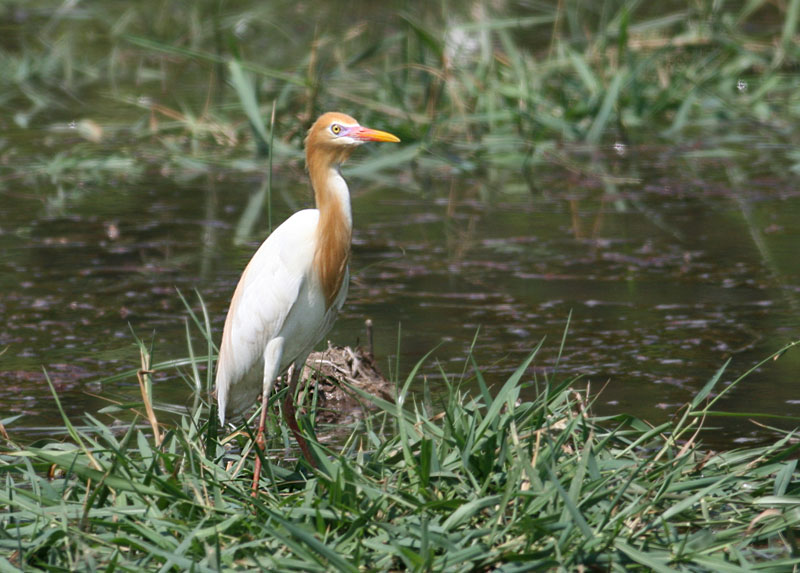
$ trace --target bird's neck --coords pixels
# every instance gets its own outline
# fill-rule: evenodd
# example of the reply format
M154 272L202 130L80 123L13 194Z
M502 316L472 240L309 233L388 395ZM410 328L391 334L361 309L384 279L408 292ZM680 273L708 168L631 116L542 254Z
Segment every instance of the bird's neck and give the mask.
M339 162L326 157L319 161L309 156L308 165L310 178L315 195L315 202L320 214L317 230L317 244L314 261L315 270L329 308L333 304L342 288L349 259L352 228L352 218L349 191L346 183L339 170Z

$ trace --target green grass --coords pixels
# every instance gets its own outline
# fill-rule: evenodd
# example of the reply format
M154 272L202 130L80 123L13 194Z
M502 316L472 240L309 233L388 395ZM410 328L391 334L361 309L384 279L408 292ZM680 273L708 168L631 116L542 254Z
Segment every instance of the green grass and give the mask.
M251 497L253 445L248 432L218 437L212 408L201 399L210 377L196 366L207 364L208 356L151 366L148 347L141 345L142 367L127 374L140 380L142 402L106 408L104 414L119 418L109 424L89 415L80 429L64 418L68 441L41 440L24 446L8 438L0 459L3 484L0 488L0 569L211 571L246 569L356 571L556 570L725 571L788 571L800 564L795 532L800 524L797 454L800 443L790 432L769 446L720 452L704 451L701 441L717 399L752 374L800 342L788 345L722 389L724 365L674 421L655 427L626 415L598 418L591 413L592 397L573 379L532 380L529 367L539 346L499 388L489 389L472 359L477 394L469 396L460 389L467 380L443 379L447 390L435 398L408 394L419 364L398 387L395 404L361 394L376 407L374 413L352 427L351 437L332 445L311 441L323 461L318 471L294 460L286 430L273 417L259 496ZM158 422L147 371L168 369L200 391L193 410L166 424ZM520 390L532 384L539 390L533 401L520 400ZM205 332L203 319L194 324Z

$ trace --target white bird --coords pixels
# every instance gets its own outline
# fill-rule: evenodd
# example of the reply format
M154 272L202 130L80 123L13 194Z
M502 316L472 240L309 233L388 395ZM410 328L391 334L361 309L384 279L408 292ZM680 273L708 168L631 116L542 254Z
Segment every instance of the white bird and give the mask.
M397 137L389 133L360 126L356 120L345 114L330 112L321 116L311 127L306 138L306 162L315 196L316 208L296 212L284 222L263 242L246 267L234 292L225 323L216 370L216 394L220 423L223 427L226 419L239 416L255 403L261 393L262 407L258 437L262 446L267 402L276 379L292 367L289 386L284 404L284 416L309 463L316 464L297 426L293 402L295 389L307 356L332 326L347 294L352 223L349 191L339 167L358 146L366 142L400 142ZM257 487L260 461L257 457L253 488Z

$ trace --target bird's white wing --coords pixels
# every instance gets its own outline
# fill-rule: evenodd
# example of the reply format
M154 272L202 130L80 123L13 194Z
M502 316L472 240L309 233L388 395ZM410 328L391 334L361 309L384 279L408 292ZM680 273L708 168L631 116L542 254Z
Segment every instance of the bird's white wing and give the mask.
M261 391L264 374L264 354L268 344L279 334L311 271L316 244L316 229L320 213L315 209L307 209L294 214L282 224L265 240L247 265L235 290L227 316L217 365L216 388L220 419L224 424L225 414L236 415L251 406ZM274 364L274 376L279 375L280 364Z

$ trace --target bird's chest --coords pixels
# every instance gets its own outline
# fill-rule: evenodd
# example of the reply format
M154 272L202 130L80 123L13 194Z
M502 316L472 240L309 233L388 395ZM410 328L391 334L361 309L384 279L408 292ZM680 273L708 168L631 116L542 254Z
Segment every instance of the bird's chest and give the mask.
M312 280L302 286L298 298L298 303L293 306L281 332L287 344L284 354L284 362L286 366L309 353L313 348L330 330L347 296L349 280L349 269L346 268L341 286L334 299L333 304L328 305L326 295L317 282Z

